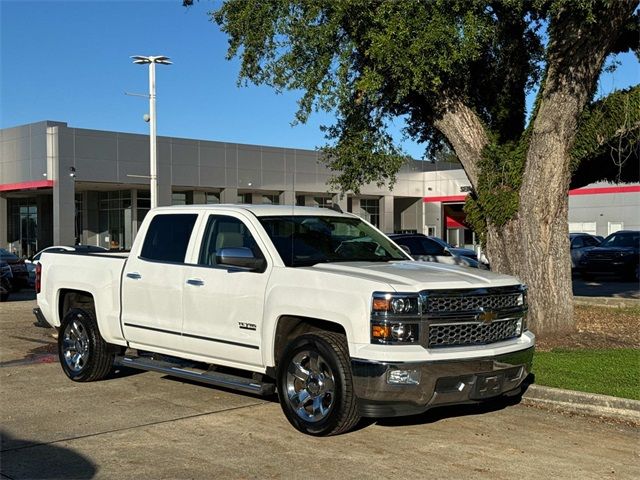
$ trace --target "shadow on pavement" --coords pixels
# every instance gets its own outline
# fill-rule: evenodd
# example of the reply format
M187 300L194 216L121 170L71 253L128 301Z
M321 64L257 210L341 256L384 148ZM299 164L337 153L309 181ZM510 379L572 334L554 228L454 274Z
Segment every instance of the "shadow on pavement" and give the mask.
M23 289L18 292L11 292L6 303L19 302L28 301L32 301L36 299L36 295L35 290L29 289Z
M2 475L12 479L89 479L94 477L97 472L97 467L87 458L71 449L50 444L41 444L16 438L0 430L1 449L0 454L2 458L0 469Z
M396 417L373 420L367 424L375 423L380 426L387 427L396 427L428 424L435 423L448 418L478 415L499 411L511 406L517 405L521 400L520 395L513 397L501 397L488 401L476 404L459 405L436 407L418 415L403 417Z

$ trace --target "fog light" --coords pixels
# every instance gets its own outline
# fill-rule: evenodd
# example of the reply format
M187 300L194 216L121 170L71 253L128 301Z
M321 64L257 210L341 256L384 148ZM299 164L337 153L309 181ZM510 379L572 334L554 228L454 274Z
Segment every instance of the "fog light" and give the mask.
M388 384L395 384L416 385L420 383L420 378L421 376L419 370L391 370L388 372L387 381Z

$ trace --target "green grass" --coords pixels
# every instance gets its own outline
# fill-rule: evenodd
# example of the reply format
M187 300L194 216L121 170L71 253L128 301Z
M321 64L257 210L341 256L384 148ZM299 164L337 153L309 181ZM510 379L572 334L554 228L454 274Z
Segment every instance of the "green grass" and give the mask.
M640 400L640 350L634 349L571 350L556 349L549 352L535 352L534 363L535 383L547 386Z

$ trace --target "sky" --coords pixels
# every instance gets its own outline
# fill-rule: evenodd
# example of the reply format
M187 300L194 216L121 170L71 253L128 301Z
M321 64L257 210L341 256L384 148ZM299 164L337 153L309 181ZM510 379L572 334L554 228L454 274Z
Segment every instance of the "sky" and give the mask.
M333 124L333 116L329 113L313 114L307 124L292 126L300 92L285 92L281 94L266 86L238 87L239 61L226 61L227 38L206 13L219 7L220 1L202 0L185 9L180 0L79 1L60 1L0 0L0 129L45 120L63 121L71 127L149 134L148 124L143 121L143 115L148 112L148 99L135 96L127 96L124 92L148 94L148 67L131 64L130 55L167 55L174 65L156 67L158 135L297 148L313 149L324 144L324 137L318 126ZM599 95L640 82L640 67L634 54L619 55L620 67L611 74L604 74L599 83ZM424 147L401 137L402 122L398 120L392 129L395 137L407 153L416 158L422 158Z

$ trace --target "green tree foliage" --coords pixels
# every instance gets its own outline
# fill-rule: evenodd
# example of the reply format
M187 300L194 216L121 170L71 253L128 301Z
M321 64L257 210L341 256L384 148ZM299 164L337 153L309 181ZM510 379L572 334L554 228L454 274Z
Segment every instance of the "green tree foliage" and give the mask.
M586 23L592 22L595 16L606 14L607 1L528 0L479 1L475 0L393 1L355 0L229 0L212 16L229 36L228 58L239 56L242 60L240 79L258 84L267 84L278 90L286 89L302 91L296 120L304 122L315 109L337 111L337 123L324 129L329 143L324 149L326 164L336 173L332 184L342 191L357 191L363 183L391 184L405 157L384 130L390 118L404 116L408 121L407 133L414 139L425 142L431 154L447 144L447 140L435 123L452 98L462 102L478 114L493 142L484 156L482 171L495 171L500 173L483 179L476 192L498 190L496 198L485 201L487 215L499 222L506 213L496 211L496 205L504 205L504 196L512 197L507 213L517 211L516 196L526 148L526 122L525 99L528 92L539 83L545 67L545 34L562 35L554 30L553 16L566 9ZM611 52L617 52L639 47L637 15L631 19ZM593 151L579 158L593 157L597 152Z

